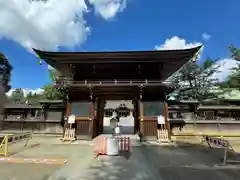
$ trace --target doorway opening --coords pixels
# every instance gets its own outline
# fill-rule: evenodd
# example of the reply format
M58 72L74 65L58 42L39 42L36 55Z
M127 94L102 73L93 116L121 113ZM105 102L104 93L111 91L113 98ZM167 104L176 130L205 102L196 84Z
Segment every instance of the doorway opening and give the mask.
M118 119L118 124L120 128L120 134L136 134L139 129L139 124L138 107L137 102L136 104L134 100L106 100L104 104L103 113L102 119L98 119L103 122L99 124L103 125L102 126L100 134L111 134L113 133L113 129L111 128L110 123L111 119L116 118Z

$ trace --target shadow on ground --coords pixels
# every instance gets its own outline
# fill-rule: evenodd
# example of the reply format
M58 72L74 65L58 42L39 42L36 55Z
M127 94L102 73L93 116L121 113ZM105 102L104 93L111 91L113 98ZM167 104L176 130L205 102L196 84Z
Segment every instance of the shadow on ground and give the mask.
M188 143L179 143L175 146L164 146L154 145L146 143L142 143L141 145L132 148L132 153L129 159L121 156L119 157L114 157L104 156L97 160L92 160L89 167L82 169L78 169L78 166L71 166L77 169L74 171L67 176L66 174L50 179L61 180L164 180L190 180L194 179L199 180L213 179L222 180L226 179L231 180L238 180L240 176L240 169L235 167L222 166L223 150L221 149L209 149L205 146Z
M33 165L29 164L19 165L15 164L9 165L0 163L0 174L10 179L14 176L16 180L84 180L167 180L192 180L193 178L197 180L215 179L220 180L226 179L231 180L238 180L240 176L240 172L239 168L231 166L222 166L223 158L223 149L210 149L200 144L196 144L179 142L175 145L171 146L165 146L153 145L149 143L142 143L133 145L131 154L129 157L123 156L115 157L103 156L98 159L93 159L93 146L87 145L54 145L42 144L38 147L32 148L19 153L18 153L17 157L58 157L69 159L68 163L62 166L42 165Z
M93 159L88 168L82 169L77 170L77 166L75 166L76 170L77 171L72 171L69 176L66 176L66 174L64 174L60 176L55 176L49 179L50 180L54 179L57 180L113 180L156 180L160 178L156 178L158 177L152 173L151 168L150 170L148 166L143 160L144 158L139 150L139 148L133 148L132 153L130 156L111 156L113 157L107 156L102 156L98 159Z
M235 166L223 166L223 160L224 150L215 148L210 149L204 145L178 142L175 146L154 146L144 145L144 148L141 149L143 153L148 164L152 164L152 168L155 168L156 171L158 171L160 177L165 180L192 180L193 178L197 180L216 179L221 180L225 179L232 180L238 180L240 176L240 169Z

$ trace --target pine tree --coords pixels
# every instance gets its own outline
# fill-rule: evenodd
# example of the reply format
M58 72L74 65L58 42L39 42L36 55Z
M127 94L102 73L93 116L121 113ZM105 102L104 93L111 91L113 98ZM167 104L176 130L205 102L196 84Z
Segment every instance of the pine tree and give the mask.
M0 53L0 82L3 86L4 87L6 92L10 90L11 88L11 86L9 84L11 76L12 67L9 63L7 58L3 55L5 54Z
M214 77L214 74L218 72L219 64L218 66L215 62L218 60L213 60L209 58L208 58L202 63L204 64L195 64L197 63L191 61L184 65L171 79L173 82L179 85L179 87L176 92L178 95L177 94L177 99L182 100L197 100L202 101L206 99L211 99L216 97L220 94L214 92L213 88L218 84L218 79Z

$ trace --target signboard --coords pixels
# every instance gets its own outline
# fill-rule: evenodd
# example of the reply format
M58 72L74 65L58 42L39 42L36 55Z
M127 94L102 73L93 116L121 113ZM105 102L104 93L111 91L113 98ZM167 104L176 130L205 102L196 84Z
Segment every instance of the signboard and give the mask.
M68 123L70 124L74 124L75 122L75 115L70 115L68 118Z
M165 120L164 116L160 115L158 117L158 124L165 124Z

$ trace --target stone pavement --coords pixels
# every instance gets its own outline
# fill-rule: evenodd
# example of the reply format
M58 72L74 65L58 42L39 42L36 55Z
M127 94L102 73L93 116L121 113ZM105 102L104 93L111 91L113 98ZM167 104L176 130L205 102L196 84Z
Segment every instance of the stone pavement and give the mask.
M184 147L172 146L160 146L156 144L150 144L146 143L140 144L136 142L133 142L132 154L129 158L123 157L102 157L98 160L91 160L88 158L82 156L83 160L77 160L70 162L65 166L60 169L50 178L47 180L57 180L55 179L64 180L192 180L193 178L199 180L213 179L220 180L238 180L240 176L240 167L234 166L222 166L221 163L220 156L211 154L211 152L205 152L202 148L195 146Z
M103 156L98 159L90 159L86 156L82 157L84 159L76 159L70 162L60 169L50 178L47 180L57 180L55 179L64 180L161 180L161 178L150 168L148 164L144 163L145 159L141 152L138 148L132 148L132 155L129 157L123 156L115 157Z
M221 158L222 152L218 151L206 151L203 147L196 145L186 145L180 146L176 145L170 146L161 146L157 143L140 143L136 140L132 139L132 153L130 157L126 157L122 156L118 157L112 157L104 156L99 158L99 160L93 158L93 146L92 142L80 142L76 144L56 144L51 144L56 141L53 139L49 142L39 140L40 146L27 149L14 155L14 157L25 158L64 158L68 159L68 163L64 165L23 164L12 164L0 163L0 179L27 180L192 180L193 178L199 180L213 179L222 180L238 180L240 176L240 167L236 166L222 166L222 162Z
M82 169L85 164L89 167L90 162L93 158L93 149L91 145L86 145L78 144L80 145L62 144L56 144L54 145L46 143L36 147L28 148L17 153L12 156L14 158L62 158L68 160L69 164L63 165L59 165L37 164L30 163L20 164L14 164L3 162L0 163L0 179L7 180L46 180L50 178L56 174L61 177L61 173L65 174L69 176L67 173L71 173L71 170L75 170L78 171L78 167ZM61 179L57 177L56 180ZM70 170L67 169L70 168Z
M240 166L228 165L222 166L222 152L220 149L208 151L204 148L196 145L192 146L180 146L182 147L176 146L160 146L162 147L156 146L146 145L143 147L141 147L142 154L145 156L145 163L150 165L156 169L163 180L192 180L193 178L197 180L207 180L205 179L214 180L238 180L240 177Z

